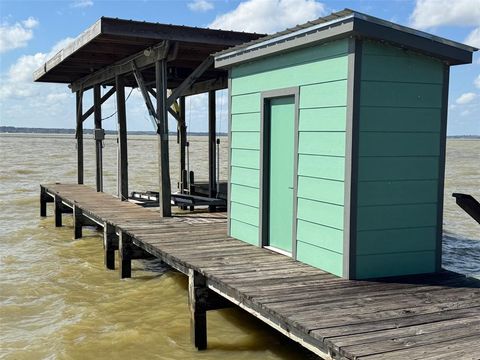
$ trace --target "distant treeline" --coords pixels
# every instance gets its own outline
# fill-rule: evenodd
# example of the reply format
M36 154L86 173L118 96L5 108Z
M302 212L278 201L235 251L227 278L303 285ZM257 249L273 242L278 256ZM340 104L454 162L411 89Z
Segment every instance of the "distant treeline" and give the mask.
M38 128L22 127L4 126L0 126L0 133L34 133L47 134L75 134L75 129L59 128ZM128 131L128 134L133 135L154 135L157 134L153 131ZM189 132L188 134L191 136L204 136L209 135L205 132ZM105 130L106 135L116 135L118 131L112 130ZM84 134L93 134L93 129L83 129ZM217 133L217 135L224 136L228 135L225 133ZM170 135L176 135L176 132L170 132Z

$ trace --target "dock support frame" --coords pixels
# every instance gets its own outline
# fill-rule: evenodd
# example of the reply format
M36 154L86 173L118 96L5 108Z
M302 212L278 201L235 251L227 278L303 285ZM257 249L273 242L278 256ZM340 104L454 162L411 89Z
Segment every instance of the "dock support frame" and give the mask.
M198 350L205 350L207 347L207 319L206 315L207 309L207 304L208 290L205 277L193 269L189 269L189 302L191 325L190 329L191 333L191 341Z
M98 138L98 135L96 135L95 140L96 167L96 188L97 192L102 192L103 190L103 139ZM101 103L102 103L100 85L95 85L93 89L94 97L94 124L96 132L100 132L102 129Z
M61 198L57 196L55 196L54 199L54 208L55 222L55 226L58 227L62 227L62 214L63 206Z
M83 108L82 104L83 94L83 90L76 91L76 123L77 157L77 180L78 184L84 184L84 164L83 141Z
M122 279L127 278L131 278L131 271L132 249L132 238L125 232L121 231L119 234L119 251L120 273L120 278Z
M216 176L216 91L209 91L208 94L208 155L209 193L209 198L214 198L217 196L216 185L217 181ZM209 211L216 211L216 206L209 206Z
M105 223L104 226L104 263L106 268L111 270L115 270L115 250L118 249L118 237L117 237L115 228L112 224Z
M78 239L82 238L83 234L82 228L84 224L83 223L83 211L78 206L74 205L73 208L73 213L74 233L74 239Z
M118 76L114 79L116 80L117 102L118 133L119 169L118 167L119 189L119 196L122 201L128 201L128 165L127 142L126 108L125 103L125 88L123 76Z

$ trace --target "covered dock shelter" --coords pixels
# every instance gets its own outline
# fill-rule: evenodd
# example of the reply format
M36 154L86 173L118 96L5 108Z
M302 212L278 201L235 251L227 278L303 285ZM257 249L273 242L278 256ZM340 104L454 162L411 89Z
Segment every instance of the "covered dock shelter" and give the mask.
M239 44L259 38L261 34L227 31L102 17L69 45L59 52L34 73L34 82L66 83L76 95L76 131L78 184L84 184L84 167L83 122L93 114L96 157L96 191L103 191L102 143L104 136L101 107L104 102L116 93L119 148L119 196L123 201L129 198L128 178L127 129L125 87L139 88L158 136L159 148L159 201L160 213L163 217L171 215L171 188L169 171L168 128L168 113L176 119L179 142L180 166L180 179L185 179L185 155L187 131L185 120L185 97L208 92L208 128L209 132L208 153L209 165L208 194L210 198L216 197L216 145L215 141L216 117L215 91L227 88L227 71L214 68L211 54ZM85 110L82 101L86 91L93 89L93 106ZM108 91L102 96L100 87L109 87Z

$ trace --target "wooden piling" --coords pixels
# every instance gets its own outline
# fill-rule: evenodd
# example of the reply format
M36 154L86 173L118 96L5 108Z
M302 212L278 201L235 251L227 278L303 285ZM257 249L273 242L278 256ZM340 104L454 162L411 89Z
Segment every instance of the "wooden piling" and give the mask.
M77 151L77 180L78 184L84 184L84 165L83 142L83 105L82 107L83 91L81 90L76 92L76 129Z
M206 316L207 306L208 289L206 285L206 278L195 270L189 268L189 302L191 325L190 329L191 335L191 340L194 346L199 350L205 350L207 347L207 320Z
M120 188L119 195L122 201L128 201L128 165L127 142L126 108L125 103L125 88L123 76L116 76L117 108L119 152L119 180Z
M124 279L125 278L131 278L131 254L132 240L130 236L122 230L119 234L119 250L120 272L120 278Z
M40 187L40 216L42 217L46 217L47 215L47 194L44 188L42 187Z
M102 139L98 139L98 133L95 138L96 169L96 190L99 192L103 191L103 158ZM96 131L101 130L102 128L101 102L101 92L100 85L95 85L93 89L94 95L94 124Z
M57 227L61 227L62 225L62 201L60 197L56 196L55 195L54 202L54 208L55 222L55 226Z
M179 129L179 144L180 166L179 170L180 172L180 193L184 193L185 188L186 184L184 181L185 180L184 173L186 170L186 153L187 131L186 122L185 101L185 97L183 96L179 98L180 108L180 120L178 125Z
M118 241L114 226L108 223L104 223L104 263L106 268L111 270L115 270L115 248L118 248ZM114 245L117 243L117 246Z
M74 239L78 239L82 237L83 217L83 213L81 209L78 206L74 205L73 208L73 213L74 233Z
M215 91L209 91L208 94L208 162L209 184L209 197L213 198L216 197L216 134L216 98ZM213 211L217 208L214 206L209 206L209 211Z

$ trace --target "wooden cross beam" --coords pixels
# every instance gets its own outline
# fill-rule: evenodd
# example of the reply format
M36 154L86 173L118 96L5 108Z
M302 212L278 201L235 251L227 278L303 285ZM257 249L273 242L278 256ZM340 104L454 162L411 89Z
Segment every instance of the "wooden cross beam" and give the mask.
M168 107L168 111L177 121L177 122L181 121L179 114L170 107L169 109ZM154 97L156 97L156 92L153 88L149 87L148 86L147 91Z
M154 107L144 81L143 76L137 67L134 60L132 64L133 73L145 103L149 113L150 117L155 128L158 132L159 123L156 115L156 111Z
M100 101L100 105L101 105L112 96L115 92L115 87L112 87L108 92L101 97ZM94 105L88 109L82 116L82 122L84 121L90 116L94 113L95 109L95 105Z

